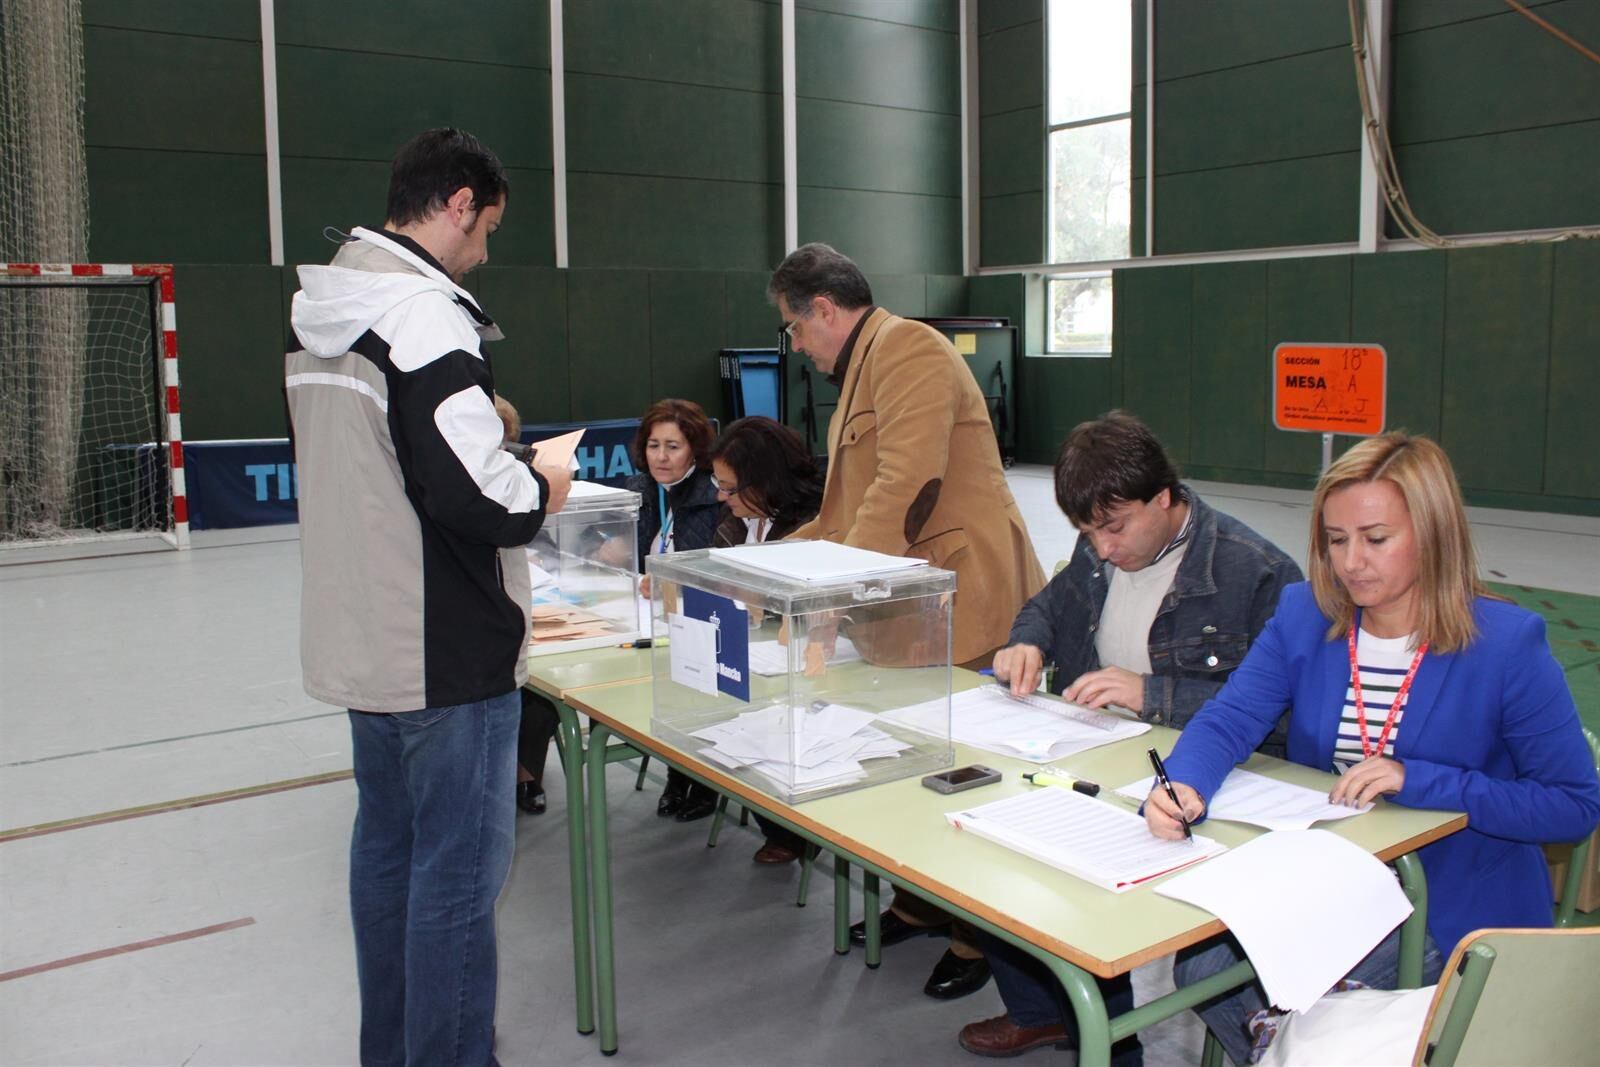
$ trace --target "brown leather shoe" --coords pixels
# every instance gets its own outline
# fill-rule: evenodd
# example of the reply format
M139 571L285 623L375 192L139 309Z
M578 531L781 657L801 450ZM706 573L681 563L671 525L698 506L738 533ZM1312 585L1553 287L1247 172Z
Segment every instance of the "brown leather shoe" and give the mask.
M754 855L753 859L755 863L769 865L778 865L790 863L798 859L798 854L785 846L769 842L761 847Z
M1020 1027L1013 1022L1007 1013L993 1018L969 1024L959 1032L958 1041L965 1050L979 1056L995 1058L1015 1057L1050 1044L1061 1050L1071 1049L1075 1044L1068 1036L1064 1026L1059 1024L1039 1027Z

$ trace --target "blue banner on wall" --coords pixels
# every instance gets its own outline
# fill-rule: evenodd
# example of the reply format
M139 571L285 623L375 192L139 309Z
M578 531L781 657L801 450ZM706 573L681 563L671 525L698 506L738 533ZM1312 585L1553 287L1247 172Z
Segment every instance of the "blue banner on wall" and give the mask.
M287 438L247 440L189 441L184 443L184 461L191 527L196 530L248 527L297 522L298 479ZM575 456L581 466L575 478L620 488L635 471L629 451L640 420L634 419L523 425L521 439L525 442L547 438L581 428L587 432Z

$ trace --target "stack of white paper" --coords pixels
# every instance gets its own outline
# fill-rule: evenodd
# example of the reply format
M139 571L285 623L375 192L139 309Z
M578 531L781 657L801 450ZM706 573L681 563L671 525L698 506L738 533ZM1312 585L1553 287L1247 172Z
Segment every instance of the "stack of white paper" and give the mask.
M786 674L789 668L789 648L775 640L750 643L748 647L750 668L753 673L762 676L780 676ZM847 638L838 637L833 654L827 657L827 664L834 665L861 660L860 654Z
M808 789L861 780L867 774L860 764L868 759L893 758L911 746L872 726L873 714L837 704L828 704L810 709L777 705L749 711L735 718L693 732L693 736L713 743L699 753L729 770L749 767L785 788Z
M987 685L955 694L949 702L949 732L953 741L1041 764L1147 732L1151 726L1069 703L1038 696L1013 698L999 685ZM886 720L938 736L944 733L945 701L938 699L883 713Z
M1248 956L1270 1002L1286 1010L1305 1011L1410 915L1412 908L1389 868L1364 849L1326 830L1299 830L1268 833L1236 848L1227 855L1157 887L1157 893L1199 906L1225 922Z
M899 557L825 541L786 541L773 543L712 549L711 553L714 557L737 566L804 582L820 582L862 577L927 565L927 561L908 557Z
M1225 846L1198 834L1191 840L1168 841L1151 836L1143 819L1132 813L1069 790L1044 786L1034 791L970 809L946 814L950 824L976 834L1119 894L1150 880L1225 850Z
M1236 768L1230 772L1221 787L1208 803L1206 814L1209 818L1246 823L1270 830L1305 830L1317 822L1343 819L1371 810L1372 803L1356 808L1329 803L1327 793L1280 781L1252 772ZM1154 788L1154 776L1117 788L1116 793L1142 803Z

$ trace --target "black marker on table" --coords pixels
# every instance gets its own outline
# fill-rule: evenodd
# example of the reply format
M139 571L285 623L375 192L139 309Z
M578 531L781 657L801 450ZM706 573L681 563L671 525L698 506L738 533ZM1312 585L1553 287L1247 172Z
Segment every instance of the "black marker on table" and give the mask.
M1158 783L1164 788L1167 794L1172 801L1183 829L1185 838L1192 842L1193 837L1190 823L1184 815L1181 803L1166 772L1163 762L1156 748L1150 748L1148 755L1154 769Z

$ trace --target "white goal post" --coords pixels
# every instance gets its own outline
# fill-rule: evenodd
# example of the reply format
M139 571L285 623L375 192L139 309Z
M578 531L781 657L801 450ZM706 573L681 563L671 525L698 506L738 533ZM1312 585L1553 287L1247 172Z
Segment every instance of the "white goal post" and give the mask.
M173 270L169 264L12 264L0 268L0 564L18 547L84 544L90 549L110 541L155 539L182 550L190 544L180 417Z

